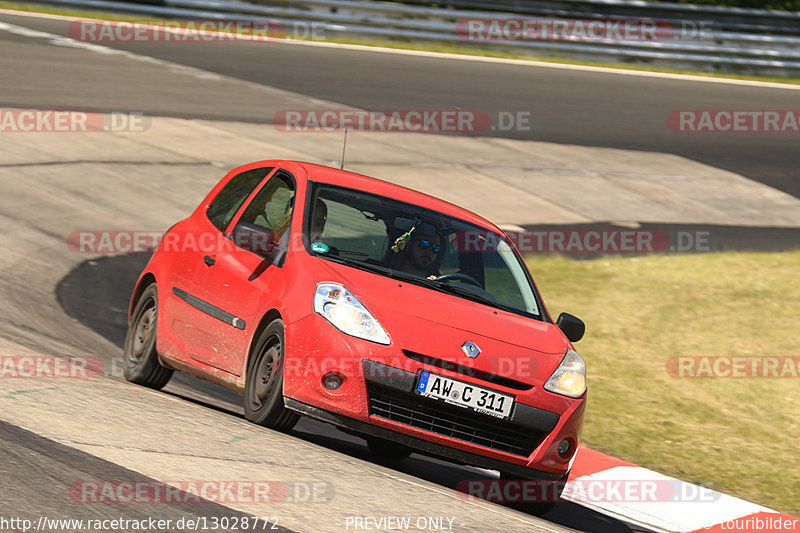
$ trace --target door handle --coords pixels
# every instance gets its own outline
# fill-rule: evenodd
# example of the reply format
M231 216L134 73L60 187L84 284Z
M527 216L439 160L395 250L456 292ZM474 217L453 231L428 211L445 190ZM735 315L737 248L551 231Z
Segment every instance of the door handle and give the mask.
M211 266L215 264L215 259L207 255L203 258L204 263L208 266Z

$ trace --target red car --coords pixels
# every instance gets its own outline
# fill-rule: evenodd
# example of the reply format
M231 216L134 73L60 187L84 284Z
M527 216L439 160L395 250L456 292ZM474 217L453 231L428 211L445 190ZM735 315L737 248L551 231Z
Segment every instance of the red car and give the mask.
M252 163L229 172L192 214L168 230L140 277L132 295L125 349L125 376L129 381L159 389L177 369L242 393L247 420L272 428L287 431L303 414L365 437L373 454L398 460L415 451L502 472L503 477L531 479L559 486L566 479L575 453L586 401L585 364L571 345L583 336L583 322L565 313L554 324L526 266L510 238L492 223L464 209L407 188L346 171L305 163L275 160ZM546 512L553 504L553 498L527 506L534 512Z

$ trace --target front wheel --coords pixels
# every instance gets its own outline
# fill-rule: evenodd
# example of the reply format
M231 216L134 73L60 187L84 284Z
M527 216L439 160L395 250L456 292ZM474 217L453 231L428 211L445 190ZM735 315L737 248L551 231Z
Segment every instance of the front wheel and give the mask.
M165 367L160 364L156 350L156 334L158 303L157 286L153 282L144 290L134 308L128 328L124 345L124 376L126 380L141 385L158 390L165 386L173 374L173 370Z
M275 319L260 334L255 344L255 348L248 362L245 384L244 405L246 419L256 424L282 431L290 430L299 419L298 415L285 407L283 399L284 353L284 332L282 319Z

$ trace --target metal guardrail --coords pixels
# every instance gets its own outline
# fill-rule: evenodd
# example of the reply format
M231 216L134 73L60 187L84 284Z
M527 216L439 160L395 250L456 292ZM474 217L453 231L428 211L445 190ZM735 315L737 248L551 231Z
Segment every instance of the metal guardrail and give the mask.
M158 5L100 0L34 0L49 4L182 19L256 20L272 19L289 28L313 24L318 38L343 37L440 42L546 56L560 56L587 60L647 64L677 68L726 72L738 72L800 77L800 13L716 8L710 11L704 6L611 0L560 0L501 2L496 5L514 8L517 12L480 11L360 0L306 0L275 2L264 0L257 4L234 0L143 0L162 2ZM561 13L561 19L606 20L621 17L599 12L598 6L620 7L622 3L627 13L622 19L629 18L634 9L640 11L640 19L656 20L681 29L679 37L654 40L557 40L523 39L471 41L456 29L466 21L475 20L503 23L513 19L555 17ZM771 28L777 35L748 33L741 31L718 31L716 20L692 19L685 15L695 12L725 14L727 27L738 26L735 17L749 15L751 28ZM696 29L701 21L707 28L688 39L683 29L685 24ZM444 2L452 6L485 5L478 0L453 0ZM788 21L795 21L794 36L775 29ZM675 10L675 6L685 7L681 18L665 18L664 13ZM568 17L562 14L565 6L594 7L594 11L571 10Z
M438 0L434 3L447 8L508 12L524 15L594 18L623 17L633 18L642 17L672 20L711 20L720 31L735 31L760 33L800 35L800 12L785 11L665 2L653 2L641 0L442 0ZM405 4L430 5L431 0L401 0Z

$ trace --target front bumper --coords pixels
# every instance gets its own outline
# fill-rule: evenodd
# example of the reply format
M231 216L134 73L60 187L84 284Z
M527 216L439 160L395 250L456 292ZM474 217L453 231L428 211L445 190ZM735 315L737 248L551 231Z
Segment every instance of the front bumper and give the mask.
M288 398L285 401L286 407L298 413L320 421L332 424L340 428L366 436L375 436L410 447L422 453L457 463L488 469L498 470L527 479L554 481L561 479L562 475L511 464L495 459L460 450L447 445L439 444L344 416Z
M509 419L503 420L415 394L418 371L425 370L463 380L465 376L453 370L438 368L404 355L395 345L383 346L335 332L321 316L312 315L286 328L286 375L284 385L287 406L300 413L364 435L372 435L407 445L424 453L471 465L494 469L533 479L558 479L569 471L582 424L586 396L574 400L555 395L535 386L529 391L503 390L516 396L515 406ZM344 377L344 384L335 392L322 387L322 379L330 371ZM572 442L572 453L561 457L557 452L558 443L566 438ZM504 390L487 382L468 379L483 387Z

